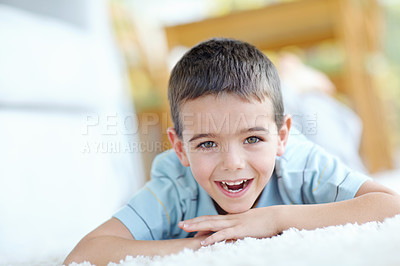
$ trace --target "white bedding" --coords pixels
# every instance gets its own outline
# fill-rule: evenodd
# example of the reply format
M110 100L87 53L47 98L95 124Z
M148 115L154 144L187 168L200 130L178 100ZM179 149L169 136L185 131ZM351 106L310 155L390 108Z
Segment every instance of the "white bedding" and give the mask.
M119 264L112 263L108 265L131 266L146 265L150 266L205 265L284 265L350 265L354 266L381 265L400 265L400 258L398 251L400 244L400 215L386 220L382 223L373 222L361 225L349 224L342 226L335 226L310 231L290 229L281 235L267 239L259 239L249 238L233 243L218 243L212 246L202 248L198 251L186 250L178 254L162 257L151 258L147 257L128 257ZM82 266L90 265L90 263L81 263Z

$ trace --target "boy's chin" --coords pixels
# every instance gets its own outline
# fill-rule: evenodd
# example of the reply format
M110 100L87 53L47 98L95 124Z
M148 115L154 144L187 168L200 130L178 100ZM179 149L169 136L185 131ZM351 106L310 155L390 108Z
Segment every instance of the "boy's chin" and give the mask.
M232 206L222 206L221 209L224 213L229 214L235 214L242 213L251 209L251 206L243 206L245 205L239 206L234 206L230 205Z

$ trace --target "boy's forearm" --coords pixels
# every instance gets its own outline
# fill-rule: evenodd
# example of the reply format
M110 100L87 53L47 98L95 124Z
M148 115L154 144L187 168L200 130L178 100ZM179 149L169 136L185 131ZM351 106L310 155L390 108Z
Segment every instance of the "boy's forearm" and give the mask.
M400 197L388 194L386 193L377 192L366 194L353 199L340 202L310 205L293 205L275 206L279 208L279 226L282 231L292 227L300 229L312 229L335 225L350 223L359 223L359 224L371 221L382 221L388 217L392 217L400 213Z
M131 240L113 236L101 236L82 240L68 256L63 264L67 265L73 262L79 262L88 261L96 265L106 265L110 262L114 262L117 263L128 255L134 256L139 255L150 256L159 255L161 256L176 253L184 249L184 248L197 249L201 247L200 243L203 238L193 238L181 239L167 240L151 241Z

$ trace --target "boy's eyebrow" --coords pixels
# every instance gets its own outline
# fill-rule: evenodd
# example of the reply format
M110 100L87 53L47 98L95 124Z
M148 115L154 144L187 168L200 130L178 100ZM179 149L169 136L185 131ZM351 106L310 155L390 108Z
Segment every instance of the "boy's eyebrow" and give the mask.
M251 128L242 129L240 132L240 134L242 134L257 131L263 131L267 133L269 133L269 130L263 127L253 127ZM190 142L194 141L200 138L215 138L216 136L216 134L210 133L203 133L201 134L197 134L192 137L189 141Z
M216 136L215 134L211 133L205 133L201 134L197 134L192 137L189 141L190 142L191 142L197 139L202 138L215 138Z

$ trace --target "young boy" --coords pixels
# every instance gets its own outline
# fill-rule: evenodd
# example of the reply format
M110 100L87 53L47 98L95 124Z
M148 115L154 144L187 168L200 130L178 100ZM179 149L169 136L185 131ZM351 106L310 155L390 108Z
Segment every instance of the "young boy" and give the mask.
M340 161L309 141L296 130L291 130L291 117L284 114L279 78L276 69L266 56L250 44L230 39L212 39L196 46L186 53L173 69L170 79L168 92L174 128L168 128L168 135L174 150L163 152L155 159L151 173L152 179L111 219L84 237L67 258L65 263L89 261L98 265L118 261L128 255L163 255L177 252L185 248L195 249L221 241L249 237L264 238L273 236L289 228L308 229L348 223L362 223L375 220L382 220L400 213L400 196L387 188L373 182L367 177L348 168Z

